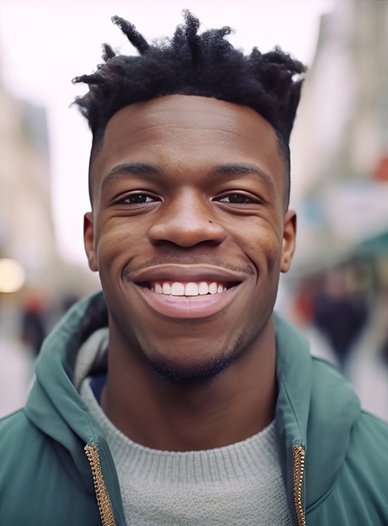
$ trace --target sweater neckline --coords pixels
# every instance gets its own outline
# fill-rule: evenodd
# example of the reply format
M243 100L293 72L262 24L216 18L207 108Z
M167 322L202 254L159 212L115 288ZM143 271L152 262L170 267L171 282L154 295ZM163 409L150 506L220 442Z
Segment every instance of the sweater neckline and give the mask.
M108 418L99 405L93 393L90 383L90 376L81 383L81 396L109 446L116 466L120 469L130 468L134 476L141 477L148 477L153 481L158 480L176 483L202 483L228 481L243 477L251 476L258 472L269 470L279 463L278 444L274 420L267 427L249 438L234 444L208 450L184 451L166 451L149 448L132 440L123 434Z

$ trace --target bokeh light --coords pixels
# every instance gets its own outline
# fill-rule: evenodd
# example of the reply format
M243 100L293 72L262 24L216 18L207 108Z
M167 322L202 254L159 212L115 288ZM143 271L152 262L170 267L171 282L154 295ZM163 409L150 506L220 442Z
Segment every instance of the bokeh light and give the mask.
M25 279L25 274L24 270L20 264L15 260L8 258L0 259L0 293L12 293L16 292L21 289L24 283Z

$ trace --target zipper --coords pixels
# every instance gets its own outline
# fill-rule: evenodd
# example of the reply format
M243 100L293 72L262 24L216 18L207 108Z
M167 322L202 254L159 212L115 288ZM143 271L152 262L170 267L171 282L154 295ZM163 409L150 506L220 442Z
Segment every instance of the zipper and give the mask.
M94 444L86 445L84 449L91 468L98 508L103 526L115 526L116 524L110 498L106 488L101 468L100 459L97 446ZM303 505L302 495L305 461L305 451L303 446L294 446L293 451L294 468L293 485L294 502L297 518L297 522L298 526L306 526L306 522Z
M103 526L115 526L116 522L114 516L111 501L108 493L106 487L102 472L98 448L96 444L87 444L84 448L84 450L88 459L91 469L98 508Z
M297 518L297 526L306 526L306 522L303 503L302 496L303 480L304 476L305 460L305 450L303 446L299 445L293 447L294 472L293 479L293 488L294 502Z

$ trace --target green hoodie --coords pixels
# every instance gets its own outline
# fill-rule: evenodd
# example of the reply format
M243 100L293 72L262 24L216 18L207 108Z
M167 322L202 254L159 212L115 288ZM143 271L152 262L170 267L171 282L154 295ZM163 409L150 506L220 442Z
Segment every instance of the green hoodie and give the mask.
M101 293L76 304L46 340L36 367L36 378L25 408L0 421L0 524L16 526L84 526L109 525L124 526L125 522L117 475L108 446L94 424L72 381L78 351L83 342L97 329L107 325L107 314L103 297ZM277 346L277 369L278 397L276 405L276 425L280 440L281 460L289 505L295 526L379 526L388 525L388 426L373 416L361 411L358 398L341 376L329 364L310 356L307 343L297 331L275 315Z

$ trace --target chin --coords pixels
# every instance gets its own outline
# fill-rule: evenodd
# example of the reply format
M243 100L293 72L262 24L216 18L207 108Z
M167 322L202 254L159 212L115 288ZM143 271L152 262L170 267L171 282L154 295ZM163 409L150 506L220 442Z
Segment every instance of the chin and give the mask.
M233 360L231 357L220 357L222 358L212 359L193 364L183 364L161 359L150 361L149 363L153 370L162 378L175 383L197 383L212 380L224 372L231 364Z

